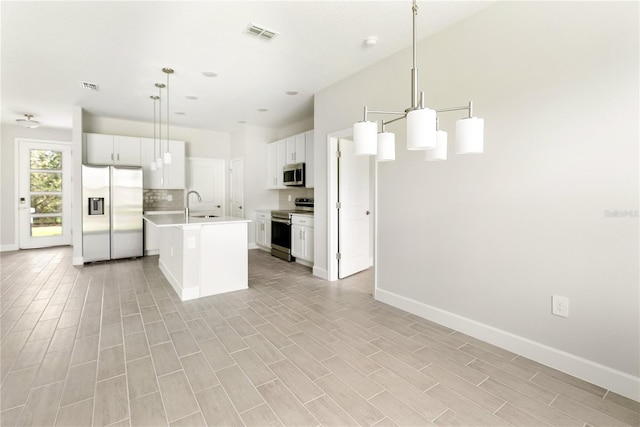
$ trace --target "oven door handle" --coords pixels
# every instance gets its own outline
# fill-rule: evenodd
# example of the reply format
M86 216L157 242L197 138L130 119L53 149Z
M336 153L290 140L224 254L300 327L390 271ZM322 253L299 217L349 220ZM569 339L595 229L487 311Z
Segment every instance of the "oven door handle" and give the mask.
M290 220L286 219L272 218L272 222L282 223L285 224L289 225L291 224Z

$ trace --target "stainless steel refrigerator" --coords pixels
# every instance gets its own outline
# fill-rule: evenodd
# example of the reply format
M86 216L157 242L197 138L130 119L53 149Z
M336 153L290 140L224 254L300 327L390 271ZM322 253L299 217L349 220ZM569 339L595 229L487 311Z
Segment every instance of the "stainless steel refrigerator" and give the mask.
M143 256L143 180L142 169L138 167L108 166L96 166L82 165L83 238L83 263L104 260L137 257Z

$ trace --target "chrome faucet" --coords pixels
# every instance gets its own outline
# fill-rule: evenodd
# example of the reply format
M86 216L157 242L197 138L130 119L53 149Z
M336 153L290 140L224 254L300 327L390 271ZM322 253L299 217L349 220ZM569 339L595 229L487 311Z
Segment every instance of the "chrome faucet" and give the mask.
M198 202L202 202L202 199L200 195L197 191L193 190L192 190L187 193L186 199L185 216L188 220L189 216L190 206L190 201L189 196L194 193L197 197Z

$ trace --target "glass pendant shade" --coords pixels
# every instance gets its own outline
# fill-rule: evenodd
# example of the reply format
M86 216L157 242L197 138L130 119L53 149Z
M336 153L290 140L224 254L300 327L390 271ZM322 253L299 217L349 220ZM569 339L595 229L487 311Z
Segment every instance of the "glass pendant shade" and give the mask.
M150 170L155 171L157 170L157 165L156 161L152 161L150 165Z
M461 119L456 122L456 154L475 153L483 153L484 125L484 120L477 117L471 117L469 118Z
M164 164L171 164L172 162L172 154L168 151L164 153Z
M395 134L390 132L382 132L377 135L377 161L381 162L388 161L395 161Z
M422 150L435 148L436 144L436 111L428 108L420 108L408 112L406 117L407 123L407 150Z
M164 165L163 157L161 156L159 157L158 157L156 161L158 170L159 169L162 169Z
M447 160L447 141L448 139L447 132L440 130L436 131L436 146L434 149L426 150L425 153L425 160L430 161L443 160Z
M363 121L354 124L353 132L353 136L355 152L354 154L358 156L367 155L377 155L377 122Z

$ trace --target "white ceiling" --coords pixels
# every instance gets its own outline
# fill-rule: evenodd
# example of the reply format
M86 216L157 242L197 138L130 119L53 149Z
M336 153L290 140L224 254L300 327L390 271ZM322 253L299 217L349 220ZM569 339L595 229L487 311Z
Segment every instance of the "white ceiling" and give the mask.
M313 115L313 93L411 45L411 1L126 1L45 1L39 2L2 0L1 8L2 123L13 123L24 114L31 114L46 127L71 128L71 105L78 105L94 115L148 122L153 122L153 103L149 97L158 93L153 84L167 81L161 68L170 67L176 70L170 81L171 125L232 132L241 120L255 126L282 127ZM423 38L486 7L491 1L419 1L418 38ZM245 30L251 22L280 32L277 37L268 42L246 34ZM80 80L98 84L100 92L91 92L80 87ZM364 39L369 36L378 36L378 45L371 47L365 46ZM213 78L202 76L206 70L219 75ZM299 91L295 97L284 93L290 90ZM405 69L408 82L411 63ZM197 96L198 100L189 100L185 96Z

